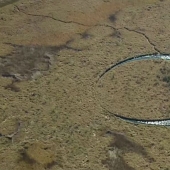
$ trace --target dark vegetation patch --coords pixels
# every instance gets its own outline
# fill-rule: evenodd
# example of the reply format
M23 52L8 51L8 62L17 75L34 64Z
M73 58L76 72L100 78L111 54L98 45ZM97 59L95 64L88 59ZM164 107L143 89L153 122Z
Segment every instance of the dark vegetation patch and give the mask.
M24 151L21 151L20 155L21 153L21 159L18 161L23 161L27 163L32 165L36 163L36 161L29 156L26 151L22 150Z
M1 64L0 71L0 75L3 77L8 77L17 80L29 80L33 78L34 74L36 74L38 72L42 73L49 70L50 66L53 64L54 56L57 52L63 48L62 46L60 47L55 47L31 46L25 46L10 44L11 45L14 47L14 51L10 54L5 56L0 56L0 66Z
M109 20L114 23L115 22L117 18L116 19L116 14L112 14L109 16Z
M28 151L22 151L21 154L21 160L20 158L19 162L23 161L27 164L31 165L32 166L35 164L41 164L35 160L36 159L31 158L27 152ZM48 163L43 167L48 168L49 168L49 169L58 164L56 163L58 162L52 161L49 163Z
M77 52L82 51L81 49L74 48L68 45L73 42L73 39L72 39L68 41L63 45L59 46L38 46L34 45L26 46L7 43L5 44L13 46L14 48L13 52L9 54L4 56L0 56L0 76L12 79L12 83L6 86L5 85L5 89L9 89L16 92L20 91L21 90L17 87L15 82L19 82L19 81L35 79L41 75L42 75L47 72L50 68L55 62L57 55L58 52L63 49L73 50Z
M82 39L88 39L92 37L92 35L88 34L90 33L85 32L81 34Z
M24 146L23 149L19 150L20 158L18 159L18 163L22 163L23 162L28 165L30 165L30 167L34 167L35 164L41 166L41 167L49 169L56 165L60 167L63 167L62 162L63 162L62 157L60 154L56 156L54 156L54 152L52 151L50 147L40 144L42 143L38 143L36 144L31 144L29 147L26 143L27 146Z
M170 76L169 75L162 78L164 79L161 79L169 85L170 85Z
M1 8L10 4L12 4L18 1L19 0L0 0L0 8Z
M107 158L101 162L107 166L109 170L119 169L124 170L134 170L134 168L129 166L125 161L122 154L130 152L131 153L136 153L141 155L145 158L150 162L153 162L154 160L154 159L150 157L144 148L144 147L133 141L128 138L128 137L121 133L111 131L107 131L106 130L105 135L109 136L108 135L112 137L112 141L110 142L109 149L107 152Z
M145 157L150 158L145 150L143 146L142 146L137 143L136 143L128 138L128 137L121 133L115 132L110 132L110 136L111 134L114 138L114 143L113 141L110 145L111 147L115 147L119 149L124 151L125 152L132 152L143 155Z
M110 170L135 170L134 168L129 166L125 161L118 151L114 150L110 151L112 150L110 150L107 155L107 158L101 162Z
M121 38L121 33L117 30L116 30L111 34L109 35L112 37L117 38Z
M52 162L47 164L46 167L46 168L50 169L54 166L59 164L58 163L54 161L52 161ZM60 164L58 165L62 167L62 164Z
M3 87L6 89L8 89L14 92L20 92L21 91L19 87L17 87L16 82L18 82L14 80L10 83L12 84L9 84Z
M165 82L167 87L170 87L170 66L169 68L170 65L167 63L165 63L161 69L160 67L160 72L157 76L158 79L163 81L164 82Z

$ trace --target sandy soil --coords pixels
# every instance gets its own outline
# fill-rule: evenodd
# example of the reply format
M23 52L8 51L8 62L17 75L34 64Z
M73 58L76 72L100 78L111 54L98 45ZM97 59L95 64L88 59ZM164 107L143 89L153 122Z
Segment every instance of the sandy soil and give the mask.
M169 33L169 8L170 2L166 0L89 0L85 1L81 0L48 0L26 0L10 1L0 0L0 7L0 96L0 170L7 170L87 170L144 170L170 170L170 164L170 137L169 128L165 127L146 126L140 125L136 126L120 120L107 112L103 107L124 116L149 119L170 117L169 93L169 80L170 74L169 63L164 61L141 61L128 64L111 71L97 83L98 76L112 64L127 58L137 55L152 53L169 53L170 44Z

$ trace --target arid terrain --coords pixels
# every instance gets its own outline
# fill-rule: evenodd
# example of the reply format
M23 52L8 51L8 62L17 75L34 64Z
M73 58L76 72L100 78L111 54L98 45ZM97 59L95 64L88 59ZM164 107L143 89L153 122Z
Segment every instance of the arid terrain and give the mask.
M0 170L170 170L170 128L162 126L151 126L130 124L115 117L111 112L124 116L141 119L165 119L170 118L170 61L138 61L127 64L110 71L98 81L99 76L111 65L120 61L134 56L157 53L170 53L170 1L165 0L50 0L0 0Z

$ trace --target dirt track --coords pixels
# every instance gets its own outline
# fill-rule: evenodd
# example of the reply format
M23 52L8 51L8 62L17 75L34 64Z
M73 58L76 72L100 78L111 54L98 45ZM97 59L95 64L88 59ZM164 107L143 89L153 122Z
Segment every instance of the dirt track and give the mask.
M63 1L55 0L30 0L26 1L22 0L9 2L0 1L0 96L0 170L7 170L48 170L97 170L120 170L170 170L170 164L170 137L169 128L164 127L138 126L124 122L107 113L101 106L105 106L109 110L125 116L130 116L138 118L170 118L169 93L169 84L163 80L165 76L170 77L169 62L146 62L132 63L111 72L101 80L103 84L95 84L98 77L109 65L130 57L137 55L160 52L169 53L170 42L169 35L169 8L170 2L166 0L124 0L120 1L112 0L67 0Z

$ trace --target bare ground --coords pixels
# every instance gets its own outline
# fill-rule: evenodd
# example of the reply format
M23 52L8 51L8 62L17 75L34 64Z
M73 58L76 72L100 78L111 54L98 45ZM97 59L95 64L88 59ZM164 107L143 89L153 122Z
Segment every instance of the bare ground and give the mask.
M166 0L124 0L120 1L112 0L77 0L67 1L51 0L47 1L43 0L0 1L0 82L0 170L13 170L43 170L47 169L54 170L90 170L115 170L153 170L157 169L166 170L170 169L170 147L169 143L170 137L169 129L165 127L143 126L136 126L122 121L107 113L101 106L105 107L109 110L125 116L130 116L138 118L169 118L170 114L169 99L169 63L164 61L160 62L144 61L128 64L110 72L96 84L99 75L110 65L124 59L137 55L160 52L169 53L170 42L169 37L169 8L170 2Z

